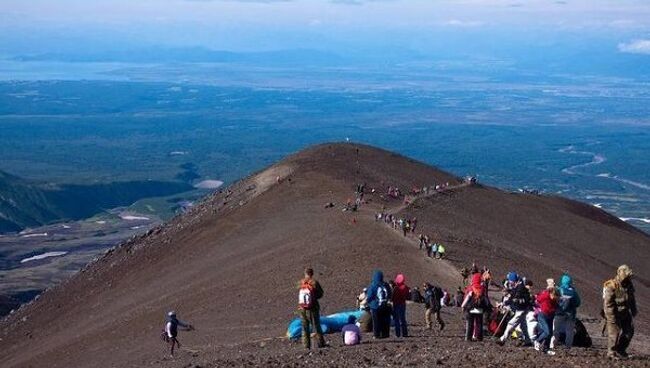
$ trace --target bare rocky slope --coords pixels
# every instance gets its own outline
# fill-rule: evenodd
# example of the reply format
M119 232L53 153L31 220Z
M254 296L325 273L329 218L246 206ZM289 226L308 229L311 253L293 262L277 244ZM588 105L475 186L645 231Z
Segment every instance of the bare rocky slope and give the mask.
M619 263L629 263L636 272L637 299L642 311L637 321L636 357L627 363L631 366L648 366L646 333L650 320L643 307L650 303L650 236L596 208L562 198L514 194L483 186L464 186L417 200L407 207L398 201L379 198L389 185L405 188L448 182L453 186L461 182L454 176L399 155L368 146L348 144L324 144L304 150L205 199L199 206L142 236L120 245L61 285L51 289L1 322L0 360L3 367L256 366L375 366L436 364L462 366L562 366L607 366L601 340L595 336L596 349L578 349L552 357L535 355L533 350L461 342L461 318L456 310L445 311L450 327L439 334L423 330L421 306L409 305L409 318L413 323L413 336L405 341L370 342L352 349L342 348L334 337L331 347L307 354L297 345L282 338L289 320L294 317L296 284L305 265L313 266L325 290L323 314L350 308L361 287L368 285L372 269L381 268L388 276L403 271L411 285L431 280L452 290L462 282L457 268L475 261L490 266L498 276L514 268L541 284L546 277L559 277L565 269L571 272L584 299L583 315L588 318L598 315L602 282L612 275ZM401 214L418 217L420 230L447 244L449 261L425 259L412 237L405 238L372 216L383 207ZM165 358L164 347L158 337L166 311L172 309L197 326L195 331L180 334L184 347L175 359ZM358 212L341 212L341 204L354 196L355 184L362 182L378 190ZM337 204L336 208L324 208L329 201Z

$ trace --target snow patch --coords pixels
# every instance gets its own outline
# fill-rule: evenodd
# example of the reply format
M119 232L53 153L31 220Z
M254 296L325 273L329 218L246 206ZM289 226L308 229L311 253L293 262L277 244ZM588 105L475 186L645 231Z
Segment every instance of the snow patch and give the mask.
M23 259L19 262L22 263L20 264L29 262L43 259L51 257L56 257L65 255L69 252L65 251L55 251L53 252L48 252Z
M46 232L44 233L38 233L22 235L21 237L24 238L41 237L47 237L48 235L48 233Z
M644 218L628 217L630 218L624 217L620 217L621 220L627 222L641 222L645 223L650 224L650 218Z
M150 220L150 218L142 216L128 215L124 214L120 214L120 218L124 220L131 221L146 221Z
M200 189L216 189L222 186L224 183L223 181L215 180L204 180L194 185L195 188Z

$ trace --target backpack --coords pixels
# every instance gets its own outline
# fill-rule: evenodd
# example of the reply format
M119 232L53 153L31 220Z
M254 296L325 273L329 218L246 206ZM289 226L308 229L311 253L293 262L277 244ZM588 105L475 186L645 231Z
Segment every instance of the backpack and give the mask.
M580 347L590 348L592 345L592 340L587 331L584 325L580 320L576 319L575 328L574 340L573 341L573 346Z
M376 293L377 303L379 307L384 306L387 304L388 298L388 292L385 285L379 285L377 288Z
M562 313L567 313L573 306L575 297L573 296L571 292L567 293L562 292L558 302L558 310Z
M307 310L313 308L314 294L313 286L308 282L303 282L299 290L299 308Z

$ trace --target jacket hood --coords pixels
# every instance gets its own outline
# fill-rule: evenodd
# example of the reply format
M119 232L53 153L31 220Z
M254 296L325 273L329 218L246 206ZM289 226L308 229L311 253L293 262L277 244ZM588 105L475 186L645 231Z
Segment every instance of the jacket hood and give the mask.
M565 288L571 287L573 283L573 281L570 275L568 274L564 274L560 279L560 287Z
M406 281L404 275L402 274L398 274L395 279L395 283L398 285L403 285L405 282Z
M480 273L476 273L472 275L471 284L472 287L481 287L482 280L482 276Z
M375 270L377 271L374 271L372 282L376 284L382 283L383 281L383 272L379 270Z

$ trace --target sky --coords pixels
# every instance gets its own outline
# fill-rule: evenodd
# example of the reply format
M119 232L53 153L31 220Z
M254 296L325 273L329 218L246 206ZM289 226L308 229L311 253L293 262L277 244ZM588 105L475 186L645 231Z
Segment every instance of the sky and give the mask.
M345 53L357 50L404 50L435 53L443 46L454 50L513 49L532 44L545 45L565 42L568 48L605 48L614 52L639 55L650 55L650 0L357 0L25 0L2 0L0 4L0 55L30 54L78 48L97 49L134 48L147 46L200 47L217 50L254 51L289 49L318 49Z

